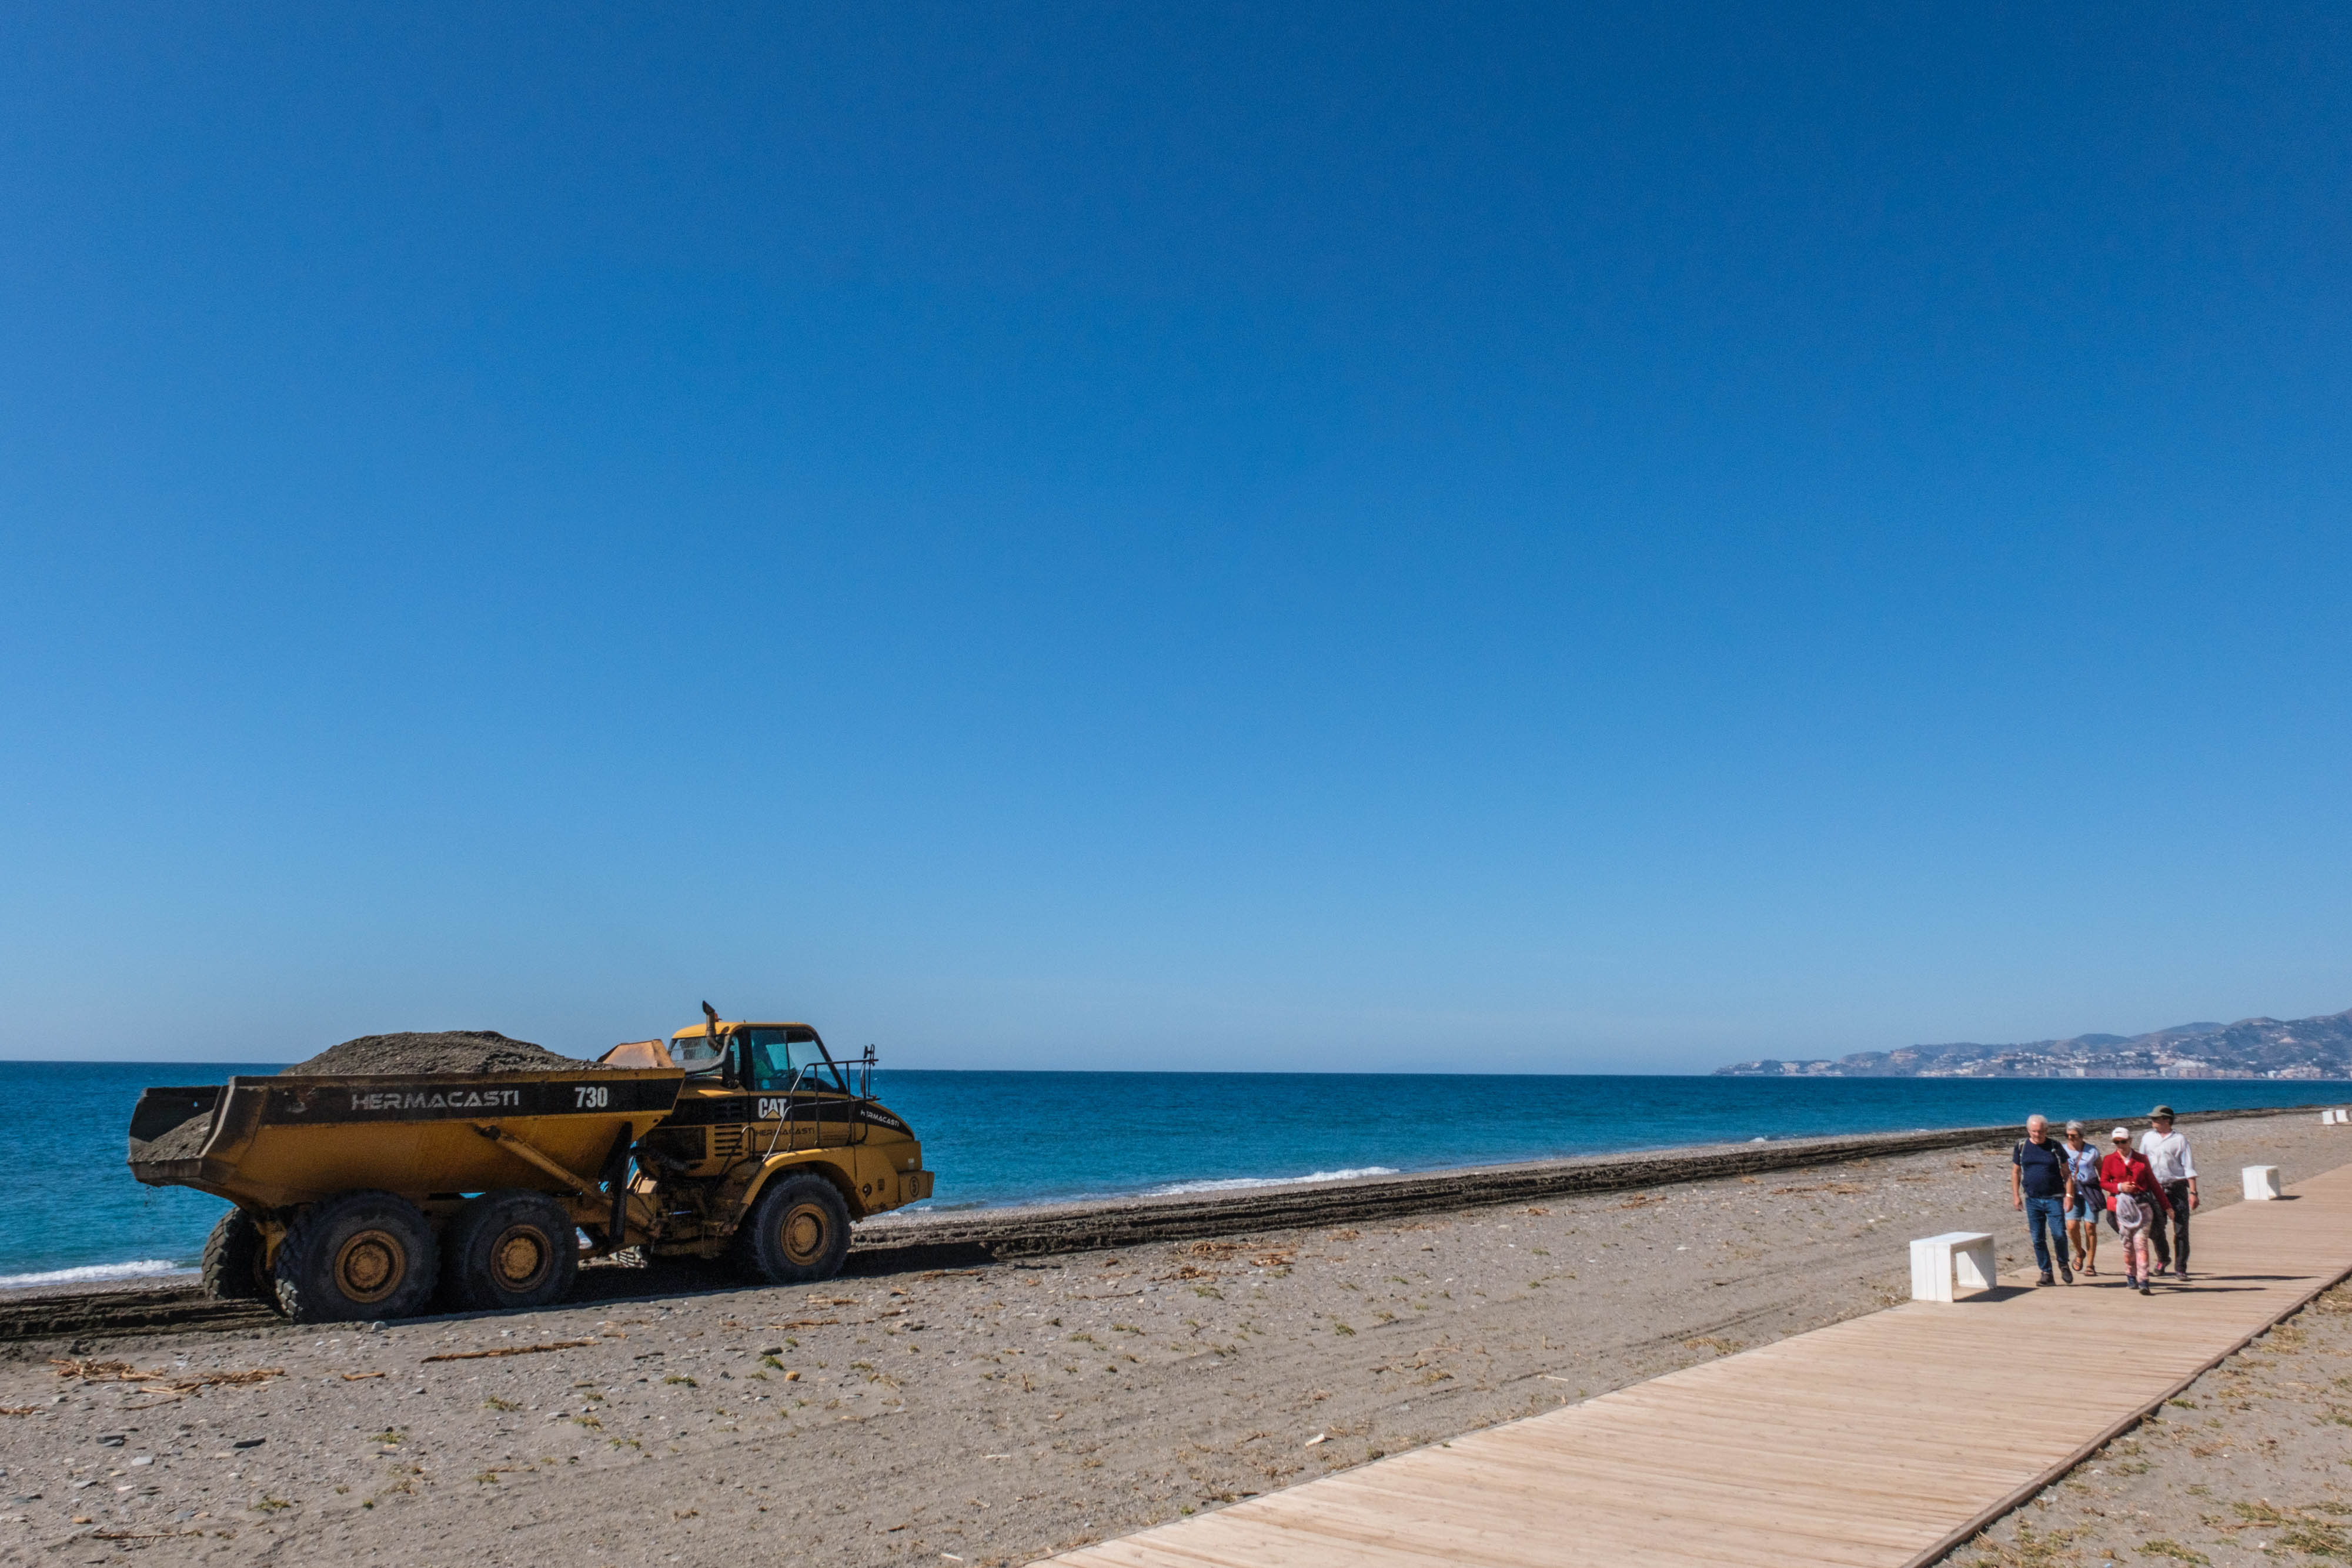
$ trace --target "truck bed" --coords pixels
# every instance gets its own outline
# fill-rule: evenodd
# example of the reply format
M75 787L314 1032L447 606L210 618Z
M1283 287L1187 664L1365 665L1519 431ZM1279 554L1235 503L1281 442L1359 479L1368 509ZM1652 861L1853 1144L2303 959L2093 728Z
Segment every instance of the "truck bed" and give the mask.
M135 1178L147 1185L193 1186L250 1207L274 1208L356 1189L378 1189L417 1198L518 1186L549 1189L564 1184L498 1136L519 1140L590 1186L615 1155L670 1113L684 1077L678 1069L583 1070L435 1076L236 1077L224 1086L152 1088L143 1093L131 1123L129 1158Z

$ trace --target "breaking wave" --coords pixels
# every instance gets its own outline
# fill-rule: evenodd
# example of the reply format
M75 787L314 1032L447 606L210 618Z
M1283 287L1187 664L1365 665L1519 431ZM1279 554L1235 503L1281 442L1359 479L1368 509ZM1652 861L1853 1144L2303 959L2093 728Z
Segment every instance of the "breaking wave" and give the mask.
M1246 1177L1173 1183L1148 1188L1144 1196L1166 1196L1236 1190L1307 1183L1326 1182L1398 1174L1396 1167L1374 1166L1318 1172L1297 1177Z
M108 1264L89 1265L37 1272L0 1275L0 1289L20 1288L163 1276L195 1272L186 1265L166 1260L150 1260Z

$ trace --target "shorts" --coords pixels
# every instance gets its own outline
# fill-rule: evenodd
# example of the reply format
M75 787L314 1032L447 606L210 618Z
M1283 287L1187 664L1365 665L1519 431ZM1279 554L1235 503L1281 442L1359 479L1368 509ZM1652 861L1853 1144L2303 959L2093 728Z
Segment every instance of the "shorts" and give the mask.
M2095 1195L2083 1195L2079 1191L2074 1204L2067 1211L2066 1218L2071 1221L2080 1221L2086 1224L2095 1224L2104 1207L2101 1197Z

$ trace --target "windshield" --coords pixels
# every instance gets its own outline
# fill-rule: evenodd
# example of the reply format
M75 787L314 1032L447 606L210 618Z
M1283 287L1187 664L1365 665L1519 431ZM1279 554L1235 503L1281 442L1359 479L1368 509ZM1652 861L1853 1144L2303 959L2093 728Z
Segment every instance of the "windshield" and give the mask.
M737 1037L746 1043L750 1055L754 1089L761 1091L846 1092L835 1068L828 1062L814 1031L804 1027L786 1028L751 1028L737 1031Z
M707 1037L673 1038L669 1045L669 1053L674 1061L690 1074L717 1071L720 1064L719 1052Z

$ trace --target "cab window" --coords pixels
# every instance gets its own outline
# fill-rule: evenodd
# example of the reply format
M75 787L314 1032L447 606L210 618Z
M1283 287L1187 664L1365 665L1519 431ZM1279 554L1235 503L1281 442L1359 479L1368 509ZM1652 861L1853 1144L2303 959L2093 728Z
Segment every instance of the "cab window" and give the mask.
M715 1072L721 1065L720 1052L708 1037L678 1037L669 1042L669 1052L673 1061L690 1075Z
M751 1065L752 1087L759 1092L845 1092L835 1069L826 1060L814 1031L804 1028L772 1029L741 1030L738 1034L747 1046Z

